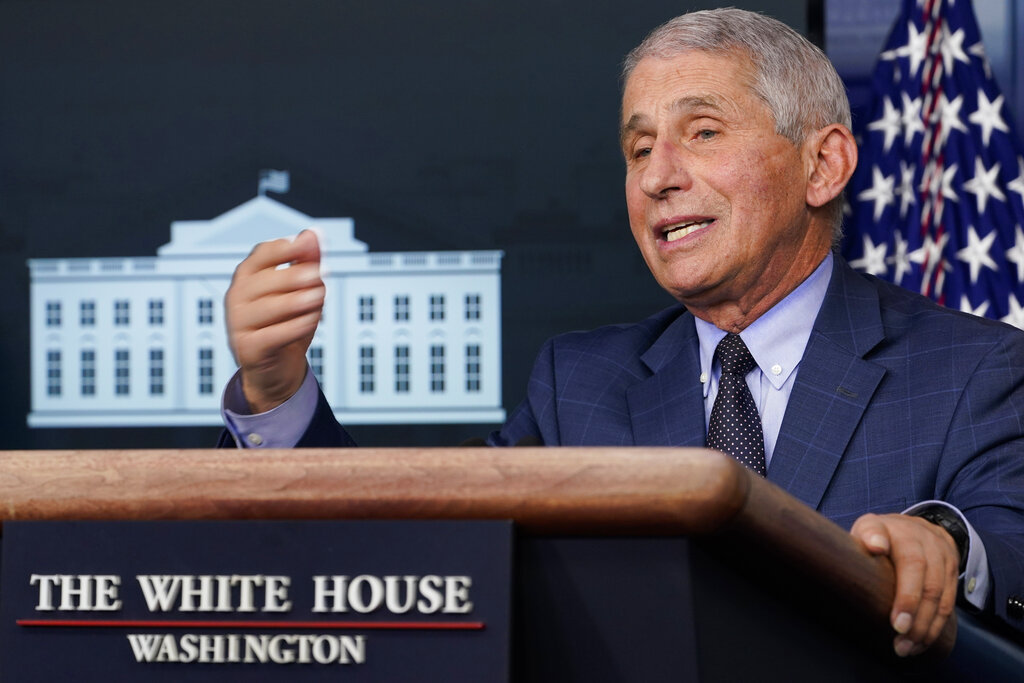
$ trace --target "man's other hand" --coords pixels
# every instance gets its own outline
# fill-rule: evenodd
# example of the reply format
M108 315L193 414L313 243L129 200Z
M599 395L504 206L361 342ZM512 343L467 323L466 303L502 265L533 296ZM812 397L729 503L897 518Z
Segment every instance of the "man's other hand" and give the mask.
M937 639L954 610L960 561L958 550L952 536L941 527L918 517L896 514L881 515L867 514L859 518L852 527L851 534L861 542L871 554L888 556L894 565L896 576L896 593L889 620L897 634L894 639L894 651L901 656L914 655L922 652Z
M305 378L306 366L305 354L320 320L326 289L320 275L320 251L317 236L307 229L293 240L280 239L259 244L237 268L225 297L225 307L229 345L240 368L243 391L253 413L261 413L280 405L297 391Z

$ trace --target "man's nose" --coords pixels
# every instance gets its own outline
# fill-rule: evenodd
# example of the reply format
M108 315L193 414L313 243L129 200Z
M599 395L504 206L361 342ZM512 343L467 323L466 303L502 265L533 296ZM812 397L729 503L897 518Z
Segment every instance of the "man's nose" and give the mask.
M653 198L661 198L674 191L685 190L690 186L690 177L680 150L672 142L663 140L655 143L649 153L649 157L641 181L641 189L649 196Z

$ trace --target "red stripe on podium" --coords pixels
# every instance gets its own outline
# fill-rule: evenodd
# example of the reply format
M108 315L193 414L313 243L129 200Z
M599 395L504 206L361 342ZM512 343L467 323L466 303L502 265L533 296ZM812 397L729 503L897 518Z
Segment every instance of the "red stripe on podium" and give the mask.
M342 629L361 630L482 630L486 625L482 622L369 622L347 621L302 622L282 621L214 621L152 620L119 620L21 619L16 621L17 625L27 627L115 628L149 628L264 629L311 629L334 630Z

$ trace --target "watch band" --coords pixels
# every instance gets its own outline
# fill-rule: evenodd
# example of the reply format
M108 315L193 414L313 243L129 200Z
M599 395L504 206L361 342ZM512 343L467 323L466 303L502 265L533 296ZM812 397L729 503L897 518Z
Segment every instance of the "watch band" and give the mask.
M959 573L963 573L966 569L967 559L970 543L968 529L960 516L951 509L945 506L932 504L909 513L910 515L920 517L941 527L948 532L955 542L960 556Z

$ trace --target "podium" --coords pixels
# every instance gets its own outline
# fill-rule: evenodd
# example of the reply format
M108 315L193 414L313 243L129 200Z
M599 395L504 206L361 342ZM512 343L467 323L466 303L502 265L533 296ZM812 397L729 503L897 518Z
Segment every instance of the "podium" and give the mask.
M957 637L955 618L926 656L903 662L892 653L888 615L894 593L893 569L887 559L868 556L848 533L726 456L704 449L595 448L442 449L380 449L17 451L0 452L0 520L514 520L517 530L514 553L512 681L556 681L901 680L922 676L942 680Z

